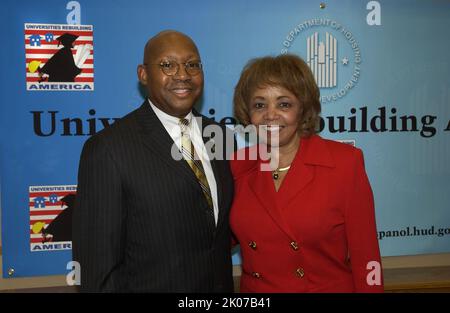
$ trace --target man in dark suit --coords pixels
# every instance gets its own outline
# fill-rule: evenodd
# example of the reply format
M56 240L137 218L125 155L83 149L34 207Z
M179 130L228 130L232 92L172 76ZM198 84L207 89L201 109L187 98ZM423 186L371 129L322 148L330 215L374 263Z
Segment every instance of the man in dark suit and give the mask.
M196 45L187 35L174 31L164 31L149 40L144 50L144 63L138 66L138 77L149 96L140 107L111 126L94 135L85 143L80 161L77 197L73 220L73 258L81 265L81 291L134 292L232 292L231 236L228 221L233 192L233 181L222 143L231 141L214 137L216 148L223 151L222 158L213 158L207 147L212 147L210 139L202 132L206 127L215 126L225 136L225 128L197 113L193 107L203 91L203 74L200 56Z

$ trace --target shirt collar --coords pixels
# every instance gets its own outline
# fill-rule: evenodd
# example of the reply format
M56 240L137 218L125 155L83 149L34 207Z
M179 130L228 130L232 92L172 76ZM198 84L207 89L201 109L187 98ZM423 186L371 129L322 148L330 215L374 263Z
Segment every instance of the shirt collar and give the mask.
M172 126L179 125L179 118L166 113L154 105L149 98L147 99L151 107L157 116L164 125L170 125ZM190 124L192 120L192 109L184 118L189 120Z

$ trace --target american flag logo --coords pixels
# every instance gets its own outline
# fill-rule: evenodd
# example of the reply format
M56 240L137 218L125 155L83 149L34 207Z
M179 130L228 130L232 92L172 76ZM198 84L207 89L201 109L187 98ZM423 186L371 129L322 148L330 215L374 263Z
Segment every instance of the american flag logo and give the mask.
M77 185L61 185L57 186L31 186L29 187L30 237L30 250L33 252L38 251L71 250L72 213L76 192Z
M94 90L94 59L93 26L89 25L42 24L38 24L26 23L24 27L26 62L26 80L27 90L36 91L90 91Z

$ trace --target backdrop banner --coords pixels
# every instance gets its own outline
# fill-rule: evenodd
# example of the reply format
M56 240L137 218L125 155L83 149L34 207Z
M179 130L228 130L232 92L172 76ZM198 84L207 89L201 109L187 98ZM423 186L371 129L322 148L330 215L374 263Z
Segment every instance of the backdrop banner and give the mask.
M2 226L3 277L14 277L65 274L73 269L71 249L71 216L76 194L79 157L83 143L92 135L138 107L144 99L136 74L137 65L142 62L144 45L149 38L164 29L175 29L190 35L198 45L204 66L205 92L197 107L200 112L231 127L235 122L232 107L233 91L243 67L251 58L288 53L298 54L308 63L320 88L322 108L320 128L323 137L353 144L364 151L366 169L375 195L378 235L382 256L390 256L450 252L450 61L449 56L450 0L342 1L287 0L283 1L239 0L217 1L173 1L119 0L112 1L9 0L2 1L0 14L4 44L0 52L2 62L0 122L1 140L0 163ZM234 253L232 262L240 264L239 253Z

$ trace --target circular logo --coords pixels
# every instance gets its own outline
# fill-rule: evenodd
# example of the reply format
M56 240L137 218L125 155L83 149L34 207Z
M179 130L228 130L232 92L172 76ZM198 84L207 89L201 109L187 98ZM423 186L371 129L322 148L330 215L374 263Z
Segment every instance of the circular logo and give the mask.
M283 43L281 54L292 53L297 53L301 55L310 68L321 91L321 102L324 103L336 101L344 97L350 90L356 86L359 81L362 61L360 47L352 32L343 25L334 20L317 18L305 21L299 24L289 31Z

